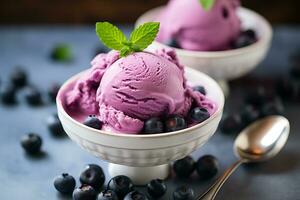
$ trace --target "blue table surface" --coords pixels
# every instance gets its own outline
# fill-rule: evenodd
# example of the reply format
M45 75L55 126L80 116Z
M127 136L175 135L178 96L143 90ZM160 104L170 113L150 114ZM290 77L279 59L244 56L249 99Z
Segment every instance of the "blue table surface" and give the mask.
M107 163L90 155L66 137L62 138L55 138L48 132L45 121L49 115L56 112L55 104L48 103L44 106L33 108L27 105L21 92L18 97L19 101L17 106L7 107L0 104L0 200L15 200L19 199L34 200L72 199L68 197L63 197L56 192L53 186L53 178L63 172L67 172L75 176L77 180L84 166L89 163L99 163L107 171ZM8 76L16 65L24 66L30 75L30 82L45 92L51 83L56 82L62 83L72 75L89 67L89 63L94 54L94 50L101 45L92 26L40 26L36 27L20 26L0 26L0 77L2 85L8 81ZM246 200L295 200L300 199L300 124L298 119L300 112L300 105L290 103L286 105L286 115L291 123L291 133L287 145L277 157L265 163L258 164L254 166L241 167L231 177L219 193L217 200L233 200L237 199ZM251 75L256 76L280 76L287 73L287 69L290 64L289 56L300 49L300 27L290 26L276 26L272 48L266 59ZM213 154L220 160L220 174L236 159L232 151L234 137L222 135L218 131L209 142L202 148L192 154L196 158L205 154ZM29 132L35 132L41 135L44 141L43 149L45 153L43 157L35 158L26 155L19 145L20 137ZM180 185L189 185L195 190L196 194L201 194L214 180L201 181L194 177L189 180L184 181L173 178L168 179L168 194L161 199L170 199L173 190ZM71 45L76 60L71 63L57 63L50 60L49 55L54 45L63 42ZM239 93L232 90L232 95L227 102L227 111L235 108L230 106ZM123 30L128 33L132 26L122 26Z

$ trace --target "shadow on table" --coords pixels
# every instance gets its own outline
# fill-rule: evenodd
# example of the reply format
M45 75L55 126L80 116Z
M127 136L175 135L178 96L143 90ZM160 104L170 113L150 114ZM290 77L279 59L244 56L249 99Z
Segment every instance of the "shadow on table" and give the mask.
M285 173L299 168L300 166L300 162L299 157L300 157L299 153L288 151L284 151L280 153L277 156L270 160L265 162L259 163L252 163L245 165L244 164L244 169L252 173L252 172L256 174L276 174Z

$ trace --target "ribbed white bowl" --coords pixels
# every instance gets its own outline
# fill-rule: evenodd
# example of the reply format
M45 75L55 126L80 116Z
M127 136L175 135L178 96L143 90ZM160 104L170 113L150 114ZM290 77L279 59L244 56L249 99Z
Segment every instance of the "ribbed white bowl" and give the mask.
M186 76L189 82L195 84L200 84L206 87L208 97L216 102L218 106L217 110L210 118L203 122L192 127L179 131L161 134L143 135L139 135L119 134L106 132L93 129L83 125L68 115L64 108L62 99L63 93L69 84L77 79L82 75L81 73L69 79L60 89L57 99L57 103L58 115L66 132L71 139L84 149L98 157L109 162L123 166L133 166L136 172L138 168L147 169L147 173L151 173L150 168L162 170L154 166L164 165L188 155L195 150L207 142L210 137L214 134L221 119L224 103L224 96L222 91L218 84L213 79L202 73L186 67ZM119 170L121 172L112 172L112 174L121 173L128 175L139 183L143 183L152 178L152 175L145 179L139 180L135 179L134 175L127 173L136 173L129 170L130 167ZM166 178L166 173L159 175L153 170L153 176L159 176L156 178Z
M248 73L256 67L265 57L270 47L273 33L271 26L267 20L257 13L245 8L241 8L237 11L242 23L242 28L251 28L257 32L259 39L257 42L249 46L237 49L222 51L193 51L175 48L177 54L181 63L185 65L203 72L218 80L228 80L240 77ZM137 20L136 25L137 26L146 22L153 21L157 21L157 18L164 7L157 7L145 13ZM148 49L152 51L155 49L168 46L158 42L154 42Z

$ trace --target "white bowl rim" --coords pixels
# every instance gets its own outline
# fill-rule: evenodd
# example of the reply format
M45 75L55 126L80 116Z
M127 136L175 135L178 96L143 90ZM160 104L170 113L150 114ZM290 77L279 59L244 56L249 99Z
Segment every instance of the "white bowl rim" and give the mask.
M149 134L135 134L115 133L106 131L98 130L88 127L74 119L66 112L62 104L62 100L61 99L60 100L61 92L65 90L68 85L78 79L83 74L89 70L85 70L73 76L66 81L61 87L56 98L56 103L58 111L61 114L67 119L78 126L82 128L89 129L90 133L99 134L104 134L106 135L121 138L119 137L130 138L159 138L173 136L183 134L187 132L191 131L195 129L199 129L214 120L217 116L222 115L223 110L225 102L225 99L224 94L222 90L215 80L210 77L207 75L194 69L188 67L184 67L189 69L190 70L194 72L192 73L197 73L202 76L203 76L207 79L213 84L215 85L214 88L218 89L220 94L221 94L220 99L220 104L217 105L217 110L206 120L200 123L184 129L177 131L169 132L165 133Z
M220 57L225 57L238 55L243 54L254 51L262 45L269 42L271 39L273 34L273 30L272 27L268 21L262 16L256 12L250 9L244 7L240 7L238 11L238 12L247 13L253 16L261 21L264 26L266 30L260 38L254 43L245 47L234 49L218 51L195 51L177 48L171 47L164 44L160 42L156 41L152 42L155 44L155 43L163 47L166 47L175 49L177 54L180 55L188 57L207 57L211 58ZM141 22L140 22L145 16L150 14L150 13L155 11L157 12L164 8L166 6L160 6L149 10L139 17L134 26L138 26Z

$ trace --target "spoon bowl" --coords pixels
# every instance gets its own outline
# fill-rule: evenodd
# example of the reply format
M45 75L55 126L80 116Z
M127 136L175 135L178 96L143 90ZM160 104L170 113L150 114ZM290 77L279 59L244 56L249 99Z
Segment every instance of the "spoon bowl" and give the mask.
M240 159L234 163L231 167L227 169L221 177L202 195L196 200L214 200L218 192L222 186L229 177L241 164L251 162L259 162L267 160L277 155L284 146L287 141L289 135L290 127L289 121L285 117L281 116L272 116L266 117L253 123L242 131L238 136L235 141L234 146L234 150L237 157Z
M248 162L259 162L264 161L273 157L278 154L285 144L288 138L290 127L288 120L284 117L280 116L269 116L254 123L242 131L236 139L234 145L234 149L235 153L239 158Z

